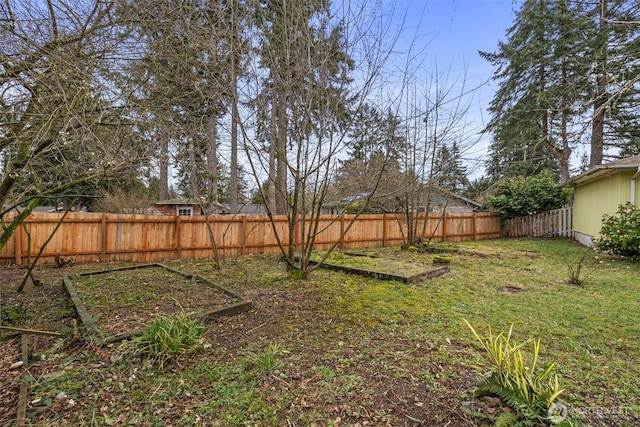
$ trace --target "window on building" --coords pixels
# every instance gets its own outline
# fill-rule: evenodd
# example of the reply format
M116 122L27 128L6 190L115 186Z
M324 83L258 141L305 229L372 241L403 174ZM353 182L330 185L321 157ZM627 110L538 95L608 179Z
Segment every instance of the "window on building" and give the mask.
M178 215L181 216L192 216L192 208L178 208Z

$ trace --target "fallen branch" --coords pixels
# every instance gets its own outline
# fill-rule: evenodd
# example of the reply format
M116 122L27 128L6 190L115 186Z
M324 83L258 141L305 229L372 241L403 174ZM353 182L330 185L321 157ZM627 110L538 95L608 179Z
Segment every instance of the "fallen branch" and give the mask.
M0 326L0 330L4 330L21 334L30 334L41 335L61 337L63 333L49 331L29 329L25 328L20 328L5 326Z
M256 330L265 326L270 323L270 321L273 319L269 319L269 320L245 332L245 335L248 335Z

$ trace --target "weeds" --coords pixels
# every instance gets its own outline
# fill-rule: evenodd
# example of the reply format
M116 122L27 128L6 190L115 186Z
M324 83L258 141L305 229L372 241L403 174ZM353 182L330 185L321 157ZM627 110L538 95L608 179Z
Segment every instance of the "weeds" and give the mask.
M87 346L67 358L62 353L55 363L48 361L32 383L31 399L50 399L52 410L30 414L34 425L79 425L123 424L171 425L308 425L487 425L488 413L464 414L462 391L474 387L471 360L480 353L470 347L474 336L458 321L464 317L474 324L507 325L503 337L507 339L510 322L515 333L523 327L544 339L546 357L562 366L563 377L571 379L560 396L572 413L598 425L637 425L638 353L637 302L640 296L637 280L640 267L629 260L602 254L602 263L586 263L579 277L593 267L599 282L589 287L562 286L568 277L563 255L576 259L582 249L568 240L513 239L458 243L451 274L424 283L407 285L317 269L304 286L289 277L276 256L248 256L217 271L204 261L187 267L254 300L256 311L214 322L206 339L216 345L199 353L180 369L161 369L117 348L105 348L111 358L91 352ZM406 265L430 262L432 255L405 252L392 247L372 250L379 258L400 259ZM625 413L595 415L586 409L594 407L629 407ZM78 403L74 408L64 406L53 397L62 389ZM530 367L533 341L527 339L519 349ZM151 283L150 276L126 278L132 284ZM512 425L531 421L513 410ZM523 289L517 293L500 292L506 285ZM560 404L546 416L563 416ZM542 380L543 385L556 379L553 370ZM533 425L553 423L552 418L529 422ZM549 367L539 360L536 374ZM154 280L168 282L167 278L159 275Z
M211 398L203 401L196 411L201 414L212 413L217 414L217 419L221 420L223 425L231 426L250 425L276 425L274 409L267 404L262 385L264 374L270 373L275 367L277 363L276 356L278 350L277 346L270 344L262 352L250 351L242 358L230 364L204 362L197 365L203 375L211 385Z
M576 261L571 261L565 256L563 256L563 259L568 268L569 275L567 281L568 284L579 286L583 286L590 272L594 271L592 270L584 274L584 269L588 256L591 251L590 248L582 251L580 258Z
M256 370L262 373L269 373L275 368L277 363L276 354L278 351L278 347L273 344L269 344L266 349L262 352L256 352L250 351L247 355L247 369L252 370Z
M158 317L142 334L134 339L133 342L138 349L146 356L157 363L162 367L165 363L176 360L180 357L197 349L206 327L183 311L174 315Z
M20 303L11 303L13 304L2 305L0 311L0 320L2 325L18 325L22 323L29 318L29 310L24 304Z

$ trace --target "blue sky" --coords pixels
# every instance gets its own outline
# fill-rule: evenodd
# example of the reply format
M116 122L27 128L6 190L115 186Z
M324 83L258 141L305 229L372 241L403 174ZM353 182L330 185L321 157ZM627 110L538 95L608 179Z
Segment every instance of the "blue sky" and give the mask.
M498 41L505 39L506 29L512 25L515 14L514 9L517 5L511 0L400 0L398 4L401 8L407 7L410 12L406 26L415 26L419 24L421 29L427 34L433 34L434 38L431 42L429 50L440 59L444 61L465 58L480 62L486 62L477 55L478 50L492 51L496 49Z
M466 63L468 77L480 80L488 80L492 73L492 66L478 54L478 50L493 52L497 50L498 42L505 39L506 30L513 24L516 5L514 0L400 0L401 7L406 6L411 12L409 16L412 22L407 22L408 25L420 25L420 29L432 37L427 48L427 55L441 66L447 66L452 65L454 69L463 69ZM493 88L483 91L492 94Z
M495 83L491 81L493 67L478 54L479 50L493 52L497 50L498 42L506 39L506 31L512 24L521 0L396 0L396 11L408 11L404 25L407 43L410 38L416 36L417 48L424 46L426 66L436 63L439 69L446 69L450 67L452 75L466 73L467 87L481 86L475 98L474 105L469 114L478 128L482 128L489 117L486 110L495 90ZM480 176L489 136L485 136L482 141L467 154L467 159L474 164L470 165L473 178Z

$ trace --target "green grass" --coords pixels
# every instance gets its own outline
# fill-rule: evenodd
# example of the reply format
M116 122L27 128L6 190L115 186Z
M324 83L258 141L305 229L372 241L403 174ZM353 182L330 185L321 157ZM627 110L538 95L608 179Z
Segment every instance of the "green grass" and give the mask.
M577 261L584 249L564 240L496 240L461 244L449 275L411 286L379 283L368 286L359 281L346 280L340 292L334 292L334 306L339 306L344 316L361 321L382 323L402 319L410 323L417 323L436 336L446 336L464 343L472 341L461 320L465 318L475 325L491 326L495 330L507 330L511 324L521 335L542 337L543 352L549 360L557 360L568 381L568 389L575 394L585 391L600 404L613 401L609 388L603 389L600 384L583 381L589 377L608 375L620 397L631 404L640 376L640 371L635 361L639 353L635 347L640 335L639 315L640 285L638 281L639 265L631 261L601 256L602 264L594 259L584 268L591 272L583 288L565 283L569 277L567 262ZM506 293L501 290L507 286L523 289L516 293Z
M385 252L386 256L381 256L378 251L367 250L360 250L356 256L352 251L347 252L335 251L329 254L325 261L326 264L342 267L347 267L381 273L391 274L397 276L408 277L422 273L435 267L432 264L433 254L430 256L424 255L407 259L395 256L389 256L389 248ZM323 251L312 254L311 260L316 261L324 255ZM398 252L400 248L395 248Z
M522 339L533 336L542 338L542 356L544 360L557 362L567 390L566 396L573 404L588 406L636 406L637 390L640 386L637 343L640 338L639 314L640 288L638 281L640 266L637 262L592 253L588 254L583 268L584 286L569 285L570 266L575 267L587 249L563 240L524 240L497 240L458 244L451 274L421 283L410 285L348 278L332 289L326 289L329 309L346 321L359 322L369 325L399 323L419 327L421 333L441 342L446 339L468 345L472 340L462 321L466 318L473 324L505 332L512 323ZM407 258L421 256L406 254ZM508 292L507 287L518 292Z
M589 252L582 270L587 278L582 286L568 284L570 266L581 258L585 249L565 240L519 240L472 241L455 245L450 274L410 285L317 269L307 280L291 280L276 256L251 256L228 261L219 271L206 261L172 262L183 271L193 271L256 302L254 312L215 323L206 338L212 346L182 362L180 369L162 370L145 364L123 351L99 367L93 354L85 354L92 367L82 370L81 356L69 354L78 370L65 368L62 374L35 380L31 398L54 396L64 385L82 405L76 415L50 425L74 425L90 421L94 425L105 425L122 416L124 422L142 420L145 425L162 425L170 420L179 425L335 425L364 425L440 425L454 419L453 425L491 425L490 421L463 408L483 374L481 350L463 319L467 319L479 331L506 332L513 323L514 339L521 342L530 337L541 337L540 364L554 362L565 391L559 400L594 425L633 425L640 416L636 392L640 388L639 341L640 264ZM399 252L397 248L382 248L375 253L406 264L430 262L431 254ZM625 408L624 414L600 421L589 413L592 408ZM106 410L99 402L110 401Z

